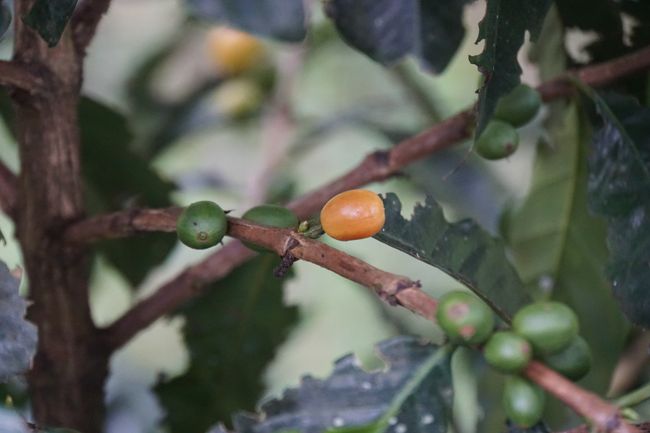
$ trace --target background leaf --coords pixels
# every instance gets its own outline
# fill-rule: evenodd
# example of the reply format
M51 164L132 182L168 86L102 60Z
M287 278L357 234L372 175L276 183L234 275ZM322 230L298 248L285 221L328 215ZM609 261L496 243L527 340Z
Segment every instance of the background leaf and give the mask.
M186 0L195 15L206 20L226 23L250 33L273 38L289 42L300 42L306 37L306 13L304 9L303 0Z
M453 223L446 222L440 204L428 196L424 205L416 204L410 221L401 216L401 203L394 193L388 193L384 201L386 213L386 221L382 231L374 237L388 245L440 269L472 290L493 308L503 318L507 320L522 306L529 302L530 298L516 272L506 257L503 243L483 230L473 221L468 219Z
M168 195L174 190L173 184L161 178L145 160L135 155L129 146L133 138L126 118L115 110L89 98L83 98L79 107L79 120L81 129L83 173L86 190L86 200L92 213L113 211L131 207L164 207L172 205ZM99 249L134 286L138 285L152 268L166 258L176 242L174 233L158 233L129 239L107 241L99 243Z
M548 136L538 144L530 189L524 202L505 218L504 235L512 251L518 271L526 285L541 297L550 297L570 305L578 315L582 336L588 341L593 353L593 368L581 384L599 392L605 391L626 339L628 326L616 303L612 302L611 287L604 273L608 254L606 244L606 221L589 214L587 203L587 148L591 129L577 102L556 101L547 105L549 114L544 124ZM559 75L566 67L566 56L564 48L564 30L554 9L549 14L535 51L535 57L543 80Z
M484 77L485 81L479 92L477 136L481 133L493 114L498 100L509 92L520 83L521 68L517 60L517 54L524 41L525 32L529 30L532 40L536 39L548 10L552 2L548 0L488 0L486 14L479 26L479 34L477 42L484 41L485 45L483 52L475 56L470 56L470 62L476 65Z
M58 42L67 24L71 17L78 0L36 0L27 16L24 17L24 22L29 26L36 30L39 34L48 44L51 47L55 46Z
M610 252L610 262L607 272L612 284L615 296L619 299L623 311L630 320L644 327L650 327L650 292L649 288L650 274L650 225L648 221L650 214L650 109L641 106L632 98L612 94L602 98L594 92L588 92L595 104L602 123L594 135L592 143L593 148L589 163L589 203L593 211L608 218L608 245Z
M0 261L0 382L5 382L14 377L23 374L30 368L31 362L36 350L37 338L37 330L35 326L24 318L26 311L27 303L19 294L19 282L10 272L5 263Z
M273 277L271 272L279 262L278 258L270 254L263 254L239 268L223 280L209 287L205 295L196 299L179 312L185 319L183 334L190 353L190 366L184 374L158 385L155 390L167 412L166 421L172 433L203 433L218 421L227 421L236 410L253 410L263 388L262 373L275 354L277 347L285 341L289 331L298 319L297 308L284 306L282 286L284 281Z
M604 272L607 256L605 221L589 215L587 203L587 154L588 126L580 116L576 105L561 102L551 105L551 116L547 122L552 141L539 143L533 171L532 186L527 198L508 221L505 237L512 249L517 267L523 280L533 291L568 304L578 314L582 336L589 342L594 354L593 367L583 383L600 392L606 391L611 374L625 342L628 327L618 307L612 300L611 288Z
M453 393L451 386L450 349L422 343L413 337L401 336L377 344L379 354L388 367L379 371L367 372L360 368L358 360L351 354L336 361L333 373L324 381L307 376L303 378L299 388L286 390L282 398L271 400L262 405L259 418L241 414L235 418L235 426L238 433L268 433L284 431L299 431L303 433L338 432L387 432L446 433Z
M437 1L417 0L405 0L398 2L387 0L328 0L325 4L325 10L346 42L379 63L390 65L409 54L418 57L426 67L438 72L443 71L457 50L464 36L464 28L462 22L463 6L471 0L441 0Z
M5 0L0 0L0 39L2 39L9 28L12 20L12 14L11 9Z

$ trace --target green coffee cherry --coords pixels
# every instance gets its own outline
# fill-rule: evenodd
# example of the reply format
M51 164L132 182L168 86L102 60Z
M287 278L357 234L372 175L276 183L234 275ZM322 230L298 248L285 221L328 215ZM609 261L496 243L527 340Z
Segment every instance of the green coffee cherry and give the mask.
M196 249L205 249L213 246L219 243L225 235L227 227L227 221L225 213L221 207L215 203L210 201L200 201L192 204L185 209L178 218L176 230L179 240L189 247Z
M519 427L528 428L533 426L541 420L545 402L545 395L542 389L528 381L518 376L512 376L506 379L503 398L504 410L509 419Z
M539 92L524 84L520 84L513 89L510 93L500 98L496 106L494 114L494 118L502 120L516 127L522 126L531 121L540 109L542 101Z
M496 369L506 373L516 373L523 369L528 363L532 356L532 348L526 340L513 332L507 331L495 332L490 338L484 348L484 355L488 363Z
M464 344L478 344L484 342L491 335L494 325L494 314L486 304L474 295L463 291L452 291L442 296L439 301L436 314L437 322L452 342Z
M242 217L242 219L262 225L279 228L295 228L299 225L299 221L296 215L290 210L281 206L267 204L254 207L248 210ZM269 250L257 245L246 242L244 242L245 245L254 250L260 252L265 252Z
M557 302L535 302L518 311L513 318L512 327L515 332L530 342L537 353L545 355L556 353L567 347L578 334L578 320L574 312L567 305Z
M588 344L581 336L576 336L569 344L568 346L559 352L542 357L541 361L557 372L572 380L578 380L585 376L590 370L592 363L592 355Z
M494 160L505 158L513 154L517 149L519 142L519 136L515 128L511 125L505 122L498 120L491 120L477 139L475 148L477 153L485 159Z

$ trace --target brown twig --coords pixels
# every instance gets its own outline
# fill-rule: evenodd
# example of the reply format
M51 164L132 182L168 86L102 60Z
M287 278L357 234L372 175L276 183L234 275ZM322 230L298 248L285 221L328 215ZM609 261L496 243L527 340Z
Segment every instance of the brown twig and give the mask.
M0 85L8 88L9 89L15 89L25 91L32 94L36 93L44 87L44 80L29 67L25 64L14 61L0 60Z
M246 221L234 218L229 218L228 234L240 240L255 243L275 252L281 256L290 255L295 259L305 260L323 267L373 290L383 299L392 305L401 305L433 321L437 302L419 290L419 283L404 277L383 271L345 253L320 242L307 238L289 230L272 228L256 225ZM114 350L127 342L138 332L164 313L172 311L179 303L189 299L188 290L199 290L201 286L214 278L211 260L218 256L213 255L204 262L189 268L178 277L159 290L166 295L145 300L104 331L106 341ZM176 209L149 215L163 231L174 230ZM234 263L241 258L248 258L253 254L238 242L230 244L222 249L228 250L228 255ZM133 232L121 231L125 235ZM105 222L110 223L110 217Z
M367 156L356 166L340 177L325 185L292 201L288 205L300 218L305 218L317 212L328 199L340 192L374 182L382 181L399 173L405 166L426 156L449 147L470 137L474 115L473 109L468 109L457 114L421 133L399 143L389 151L373 153ZM567 75L576 76L587 84L597 86L608 84L624 76L650 68L650 46L641 50L611 61L587 67L574 71L570 71ZM563 75L542 84L538 88L545 102L572 94L573 89L567 76ZM100 219L92 218L78 223L78 227L73 226L70 230L76 232L75 241L83 241L83 232L93 233L92 239L112 238L114 230L108 230L103 237L98 228L93 227Z
M440 123L426 131L402 142L389 151L370 154L357 166L341 177L291 202L288 206L302 218L312 215L332 196L342 191L385 179L397 173L405 166L414 161L469 137L471 125L474 118L472 110L466 110ZM237 242L218 251L203 261L189 268L148 297L133 306L115 325L133 329L133 335L199 293L199 286L221 278L253 255ZM163 210L149 212L143 209L138 218L133 218L131 212L119 213L96 217L81 221L70 227L66 233L67 239L78 242L126 236L141 231L158 230L159 218L168 218ZM650 67L650 47L637 52L604 64L591 66L574 73L589 84L601 86L622 76ZM540 90L546 100L557 98L572 92L569 81L564 77L559 77L540 86ZM610 64L618 65L613 69Z
M17 182L17 176L4 164L0 162L0 207L3 212L12 217L14 216L16 206L17 194L16 188Z
M591 433L590 427L586 425L582 425L562 432L559 433ZM650 433L650 422L635 424L635 426L640 432L645 433Z
M578 386L538 361L531 361L525 370L527 377L539 385L589 421L598 431L606 433L640 433L636 427L628 423L622 418L618 407L605 401L598 396Z
M71 21L71 26L73 34L74 43L78 53L83 57L87 48L95 35L97 28L103 16L108 10L112 0L84 0L77 9Z
M435 321L437 301L422 291L419 283L406 277L383 271L359 259L318 241L310 239L289 230L271 228L257 225L235 218L229 218L228 234L241 240L258 244L282 256L291 255L292 259L300 259L314 263L373 290L378 296L390 304L404 307L428 320ZM602 432L623 433L636 433L636 429L622 420L617 407L604 401L597 396L579 387L540 363L534 361L530 363L526 370L527 376L580 414L588 419ZM105 340L114 350L129 341L142 327L143 313L132 315L133 310L105 330ZM154 298L168 308L174 305L186 291L173 290L179 285L202 281L201 266L191 268L174 281L173 285L162 288L171 298ZM242 248L237 244L232 244L225 248ZM158 315L149 313L148 318L155 319ZM168 216L164 216L160 221L168 221ZM175 224L169 224L166 229L172 228ZM152 312L151 308L144 311Z

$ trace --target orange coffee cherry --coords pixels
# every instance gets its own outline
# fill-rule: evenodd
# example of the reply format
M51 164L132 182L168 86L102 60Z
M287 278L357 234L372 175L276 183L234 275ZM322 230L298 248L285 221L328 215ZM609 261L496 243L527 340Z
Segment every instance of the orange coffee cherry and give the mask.
M385 221L385 215L383 202L379 196L371 191L358 189L343 192L335 196L327 202L321 211L320 220L324 232L335 239L343 241L361 239L372 236L381 230Z
M207 37L208 51L218 68L228 75L233 75L241 73L249 69L261 60L264 53L264 48L260 40L250 34L226 27L219 27L209 32Z

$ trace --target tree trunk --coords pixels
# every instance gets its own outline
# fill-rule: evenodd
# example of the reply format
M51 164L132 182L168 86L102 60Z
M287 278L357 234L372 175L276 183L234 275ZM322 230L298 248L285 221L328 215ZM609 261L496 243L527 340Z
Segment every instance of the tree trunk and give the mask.
M64 227L83 216L82 183L80 172L80 142L77 111L81 81L81 64L68 31L55 48L50 48L30 29L16 18L16 43L15 60L28 64L43 76L47 84L45 90L35 95L17 91L12 95L16 117L16 133L20 149L21 169L18 188L17 235L21 246L29 282L30 297L33 302L28 314L29 319L37 325L39 332L38 350L29 377L30 392L36 422L40 425L72 427L86 433L100 433L103 419L103 386L107 374L108 352L101 344L91 317L88 299L88 288L90 255L87 249L61 242L60 236ZM33 1L16 1L16 17L23 16Z

